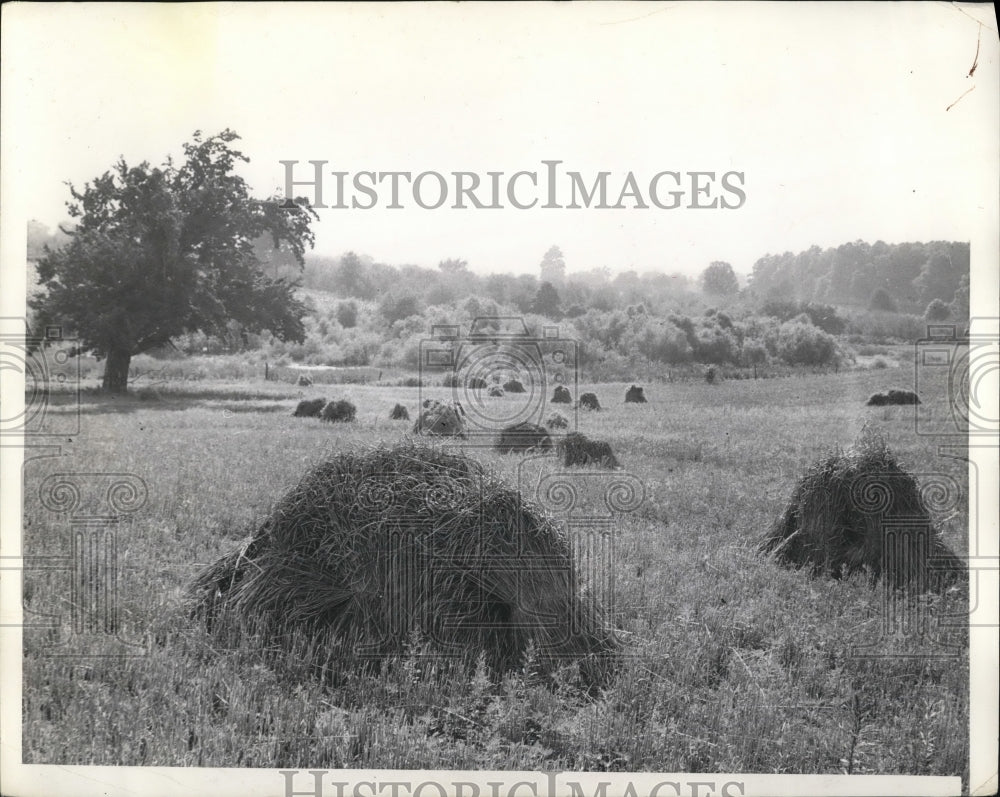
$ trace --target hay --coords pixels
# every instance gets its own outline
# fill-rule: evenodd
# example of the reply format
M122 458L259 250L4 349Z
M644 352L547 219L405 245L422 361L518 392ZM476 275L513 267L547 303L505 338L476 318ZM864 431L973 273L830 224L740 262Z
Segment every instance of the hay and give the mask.
M891 389L886 392L875 393L867 400L867 406L913 405L920 405L921 401L915 392L906 390Z
M300 401L293 413L293 417L320 417L321 414L328 401L324 398L317 398L319 399L305 400Z
M551 438L547 430L543 427L526 422L522 422L508 427L501 431L494 447L499 453L505 454L514 452L539 451L545 451L552 450L553 446Z
M512 379L503 384L504 391L508 393L522 393L526 392L522 383L516 379Z
M607 468L616 469L621 467L608 442L593 440L580 433L574 432L565 436L559 443L558 449L565 466L597 464Z
M563 429L568 428L569 422L567 418L559 413L552 413L546 421L545 424L549 429Z
M446 404L436 400L425 400L423 409L419 414L413 428L415 434L443 436L465 437L464 428L463 413L459 405L453 404Z
M594 411L601 411L601 406L595 393L583 393L579 399L578 406L581 408Z
M467 383L467 388L471 390L484 390L488 388L488 383L482 377L471 377Z
M245 544L198 574L189 591L194 609L218 639L246 638L277 654L300 658L328 675L401 657L414 637L426 642L428 652L473 664L481 654L496 672L519 667L530 644L544 672L576 660L585 683L596 686L612 671L617 643L593 603L582 599L570 544L561 527L521 500L521 496L468 458L410 442L388 449L339 454L311 469L278 503Z
M648 403L644 395L644 391L642 387L632 385L626 392L625 399L625 403Z
M305 375L299 375L296 381L297 386L305 387L309 387L313 385L313 380L309 377Z
M956 581L964 565L944 544L932 523L916 480L899 465L880 434L867 427L858 442L846 452L837 452L813 464L798 482L785 511L761 542L761 550L784 564L809 567L814 574L828 574L838 579L858 570L867 571L871 579L886 578L891 586L939 589ZM894 521L903 525L889 537Z
M409 420L409 414L407 409L404 405L397 403L390 412L390 420Z
M496 398L497 397L502 397L506 394L503 389L500 385L493 385L488 388L488 396Z
M572 404L572 396L567 387L559 385L555 387L551 403L555 403Z
M327 422L351 422L355 420L356 412L356 407L350 402L346 400L336 400L329 402L324 406L320 415L320 420Z

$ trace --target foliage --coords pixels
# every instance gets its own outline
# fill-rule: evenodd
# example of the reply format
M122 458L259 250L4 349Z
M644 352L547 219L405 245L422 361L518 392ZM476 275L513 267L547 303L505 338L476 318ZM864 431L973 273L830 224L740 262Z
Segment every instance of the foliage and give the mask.
M927 321L934 322L947 320L951 315L951 311L950 306L940 299L935 298L929 303L924 313L924 317Z
M248 332L268 331L282 340L303 340L305 306L294 296L295 283L264 276L256 242L269 235L275 249L284 245L301 267L305 249L314 242L309 223L317 217L311 209L283 210L276 201L254 200L244 179L233 172L238 163L250 160L231 145L239 136L227 130L206 139L198 131L184 147L184 162L178 166L168 159L162 167L130 166L123 160L79 191L70 186L69 213L77 222L65 247L46 253L37 266L42 293L31 301L39 324L58 322L67 325L84 350L107 358L104 389L122 393L126 388L130 357L165 345L178 336L199 331L223 334L230 323Z
M835 363L837 359L837 344L835 338L812 325L792 321L783 324L779 331L777 348L779 357L788 364L816 366Z
M889 294L884 288L878 288L873 294L868 306L870 310L888 312L897 312L897 307L895 302Z
M708 294L724 296L734 294L739 291L739 283L731 264L723 261L714 261L702 273L699 279L700 285L703 291Z

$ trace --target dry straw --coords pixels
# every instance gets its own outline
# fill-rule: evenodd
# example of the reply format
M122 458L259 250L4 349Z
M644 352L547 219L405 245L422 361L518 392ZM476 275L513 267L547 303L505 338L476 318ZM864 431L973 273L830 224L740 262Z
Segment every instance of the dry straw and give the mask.
M551 438L546 428L527 422L523 422L505 428L500 433L494 447L499 453L506 454L514 452L541 451L550 451L553 447Z
M578 403L580 408L596 411L602 410L596 394L587 392L581 395Z
M409 420L409 414L407 409L404 405L397 403L390 412L390 420Z
M560 385L555 387L553 395L551 399L551 403L555 403L572 404L572 396L569 390L564 386Z
M293 414L294 417L320 417L321 413L328 401L324 398L319 398L310 400L303 400L299 402Z
M930 588L939 590L960 579L961 561L947 548L934 526L919 486L914 477L900 466L879 431L867 425L855 445L846 452L836 452L812 465L797 483L787 508L763 540L760 548L786 564L808 567L814 574L827 574L839 578L861 569L873 579L884 578L894 587Z
M638 386L632 385L626 392L625 399L625 403L648 403L645 397L643 388Z
M191 588L197 610L220 639L248 638L272 652L303 655L295 640L308 639L307 662L330 674L403 655L416 635L438 656L472 663L482 654L497 672L519 667L530 645L546 671L575 661L585 682L594 687L611 673L618 644L592 602L582 599L571 548L563 530L501 481L467 457L408 442L389 449L340 454L314 467L275 507L248 542L199 574Z
M350 402L346 400L336 400L328 403L324 406L320 415L321 421L332 422L349 422L354 421L356 414L356 407Z
M574 432L566 435L559 443L558 450L563 459L564 465L568 467L576 465L587 465L596 464L606 468L617 469L621 467L613 452L609 443L590 439L581 433Z
M424 402L424 407L419 414L412 431L416 434L436 436L451 436L465 438L463 415L457 405L443 403L436 400L429 400Z

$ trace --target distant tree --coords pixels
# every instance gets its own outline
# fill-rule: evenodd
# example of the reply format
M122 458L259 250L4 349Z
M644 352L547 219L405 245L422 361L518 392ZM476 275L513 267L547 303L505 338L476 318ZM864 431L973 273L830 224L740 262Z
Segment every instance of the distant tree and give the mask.
M954 298L950 306L950 311L953 318L962 321L966 321L970 315L970 277L969 273L965 273L955 291Z
M549 282L542 282L539 287L531 306L531 312L548 317L548 318L557 319L561 317L560 298L557 289Z
M348 329L357 326L358 312L357 304L353 301L342 301L337 304L335 313L337 321L343 328Z
M729 263L721 261L713 261L702 273L699 280L704 293L721 296L737 294L739 290L739 282L732 267Z
M540 272L539 279L542 283L547 282L553 285L561 287L565 283L566 267L563 255L558 246L552 246L544 255L540 265Z
M468 273L468 263L464 260L451 258L439 262L438 267L443 274L452 275Z
M927 306L924 315L925 320L933 322L947 320L951 314L950 306L941 300L936 298L931 301Z
M951 302L962 275L958 271L953 264L951 257L947 253L939 252L930 257L923 266L920 274L913 283L920 301L928 304L934 299L940 299L944 302Z
M184 162L179 166L169 159L159 168L145 162L131 167L123 160L79 191L70 186L69 215L77 221L66 245L45 255L38 264L41 292L31 303L39 324L63 323L80 341L80 349L106 359L103 390L119 393L126 391L132 356L163 346L180 335L199 331L224 336L229 322L237 322L246 333L268 330L280 340L303 341L305 306L294 296L295 282L265 277L254 243L266 233L276 248L285 243L301 270L305 248L314 243L310 223L319 217L306 205L290 211L280 207L277 196L271 202L254 199L245 180L233 172L238 163L250 160L231 146L239 137L229 129L204 140L199 130L184 147Z
M420 302L416 297L410 294L396 294L389 292L379 303L379 312L388 324L419 314L421 310Z
M375 290L372 284L368 270L357 254L352 251L343 256L336 271L336 290L346 296L370 299L375 297Z
M889 312L896 312L897 306L893 299L884 288L878 288L872 295L869 305L869 309L876 311Z

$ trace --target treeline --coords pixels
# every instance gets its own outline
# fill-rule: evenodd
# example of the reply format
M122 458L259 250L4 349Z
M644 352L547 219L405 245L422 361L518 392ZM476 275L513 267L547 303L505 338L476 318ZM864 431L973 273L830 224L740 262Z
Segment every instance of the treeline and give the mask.
M766 255L755 262L750 282L750 291L762 299L808 301L868 307L874 310L925 313L929 305L936 301L952 307L952 314L957 317L967 316L970 264L970 248L968 243L938 241L923 243L888 244L882 241L870 244L861 240L822 250L818 245L797 254Z

